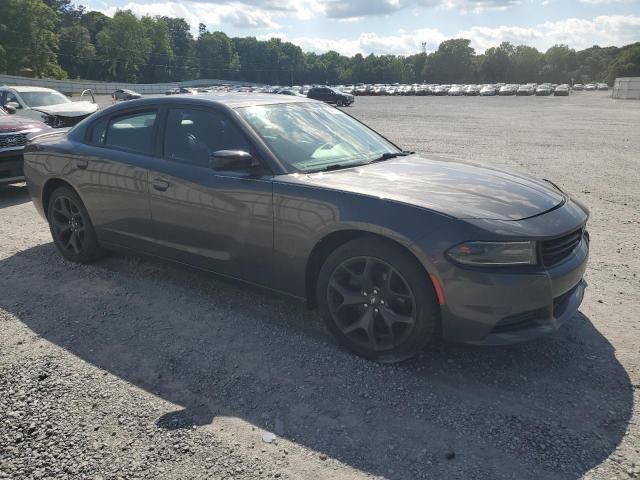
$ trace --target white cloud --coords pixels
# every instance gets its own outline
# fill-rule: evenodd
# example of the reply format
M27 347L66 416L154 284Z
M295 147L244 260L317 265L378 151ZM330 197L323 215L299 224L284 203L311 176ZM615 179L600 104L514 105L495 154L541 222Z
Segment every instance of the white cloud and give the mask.
M274 12L267 10L261 10L257 8L252 8L242 3L213 4L208 2L184 1L185 2L157 3L144 3L130 2L122 6L103 9L97 9L111 16L118 10L130 10L135 14L140 16L147 15L153 16L158 15L183 18L191 25L192 30L196 31L199 23L203 23L209 26L224 25L231 25L238 28L259 28L272 29L281 27L274 19Z
M639 0L578 0L582 3L598 5L606 5L618 3L640 3Z
M530 27L507 26L491 27L473 27L448 36L437 29L422 29L409 32L400 29L396 35L382 35L372 32L361 33L357 38L330 38L299 36L292 37L279 32L264 35L260 38L278 37L298 45L305 51L323 52L334 50L345 55L353 55L357 53L393 54L406 55L421 52L421 42L427 42L427 52L435 50L440 42L449 38L468 38L475 49L479 53L504 41L532 46L544 51L555 44L566 43L572 48L581 49L597 45L604 46L629 44L640 40L640 16L600 16L591 20L573 19L545 23Z
M581 49L596 45L604 46L628 44L640 40L640 16L630 16L614 15L612 16L600 16L590 20L573 18L554 22L547 22L531 27L501 26L493 28L487 27L473 27L467 30L459 32L456 36L471 39L473 47L480 51L497 45L503 41L509 41L516 44L526 44L544 50L556 44L564 43L573 48Z

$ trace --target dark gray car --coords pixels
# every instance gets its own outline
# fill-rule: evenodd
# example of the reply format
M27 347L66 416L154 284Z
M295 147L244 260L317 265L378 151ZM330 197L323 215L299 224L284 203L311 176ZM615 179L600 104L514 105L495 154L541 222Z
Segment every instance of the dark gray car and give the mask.
M105 109L66 133L43 135L26 146L25 174L36 209L48 220L55 243L65 259L83 263L95 260L105 250L135 251L255 284L302 299L319 308L332 334L351 351L379 361L396 361L409 357L437 338L477 344L496 345L533 339L556 329L575 314L582 300L585 286L583 279L588 256L587 209L550 182L478 165L427 158L405 151L340 110L310 99L288 96L230 94L226 96L178 96L134 100Z

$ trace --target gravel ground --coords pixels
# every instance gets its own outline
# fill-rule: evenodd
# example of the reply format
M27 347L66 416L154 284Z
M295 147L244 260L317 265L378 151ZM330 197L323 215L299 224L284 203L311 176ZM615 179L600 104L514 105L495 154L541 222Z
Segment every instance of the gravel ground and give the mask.
M0 188L0 478L335 479L387 478L392 479L622 479L640 475L640 438L638 404L633 401L640 387L639 276L640 200L640 103L616 101L596 92L562 98L460 98L438 97L361 98L348 111L401 145L421 152L517 169L549 178L574 193L591 208L592 253L587 279L590 284L581 312L562 330L535 343L492 349L450 345L433 346L416 359L394 366L379 366L339 350L314 311L261 291L243 289L199 274L132 257L111 256L90 267L67 263L55 252L45 222L38 217L23 186Z

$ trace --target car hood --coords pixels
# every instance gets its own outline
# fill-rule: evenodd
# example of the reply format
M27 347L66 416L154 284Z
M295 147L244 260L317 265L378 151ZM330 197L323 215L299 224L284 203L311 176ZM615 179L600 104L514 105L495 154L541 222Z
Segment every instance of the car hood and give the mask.
M19 117L15 115L0 115L0 134L4 133L34 131L48 129L48 126L41 122Z
M76 102L64 103L56 105L43 106L39 107L32 107L32 109L49 115L57 115L67 117L71 117L84 116L93 113L98 109L98 105L87 101L78 101Z
M458 218L508 220L520 220L538 215L555 208L565 202L566 196L548 182L517 173L511 173L497 169L462 162L423 158L417 154L355 168L298 176L299 181L316 186L342 190L397 201L440 212Z

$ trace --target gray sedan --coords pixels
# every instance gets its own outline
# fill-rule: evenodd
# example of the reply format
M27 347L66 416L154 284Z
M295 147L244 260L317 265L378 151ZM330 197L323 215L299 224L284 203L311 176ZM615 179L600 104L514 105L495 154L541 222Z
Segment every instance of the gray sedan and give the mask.
M575 314L583 298L589 239L586 229L588 209L551 182L473 164L429 158L402 149L337 108L296 96L230 94L223 96L176 96L129 101L103 110L67 132L43 135L26 146L25 174L36 209L47 219L56 247L67 260L83 263L94 261L107 250L132 252L162 258L285 294L319 308L328 327L342 345L362 356L384 362L404 360L439 338L476 344L497 345L533 339L555 330Z

